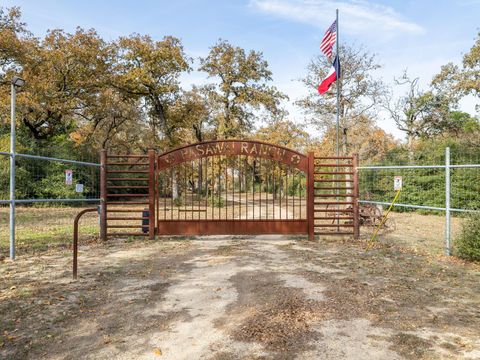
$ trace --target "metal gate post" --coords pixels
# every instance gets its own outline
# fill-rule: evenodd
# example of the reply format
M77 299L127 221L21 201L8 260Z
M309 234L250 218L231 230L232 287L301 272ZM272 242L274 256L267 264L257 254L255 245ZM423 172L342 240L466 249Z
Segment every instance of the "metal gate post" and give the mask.
M155 174L156 170L155 164L156 156L155 150L150 149L149 151L148 149L149 169L149 227L149 239L153 240L155 237L155 192L156 178Z
M310 151L308 153L308 163L307 186L307 211L308 233L308 240L314 240L314 152Z
M358 154L353 154L353 209L354 235L354 239L359 239L360 232L359 211L359 206L358 202L359 196L359 178L358 169L359 161Z
M16 141L15 127L16 127L15 113L16 99L16 89L14 84L12 81L11 88L11 122L10 153L10 216L9 220L10 234L10 259L15 261L15 194L15 163Z
M106 149L102 149L100 156L100 194L100 237L104 242L107 238L107 203L107 188L106 184L107 180L106 175L107 153Z
M450 152L450 148L446 146L445 153L445 209L446 213L445 234L445 255L450 257L451 253L451 246L450 242L451 232L451 222L450 215L451 217L450 208Z

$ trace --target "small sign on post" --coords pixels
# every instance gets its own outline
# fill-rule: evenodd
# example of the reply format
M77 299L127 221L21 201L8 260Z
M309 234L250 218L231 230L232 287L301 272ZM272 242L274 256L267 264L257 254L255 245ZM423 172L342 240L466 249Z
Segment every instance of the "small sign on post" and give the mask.
M65 170L65 184L68 185L72 185L73 183L73 170Z
M394 190L397 191L402 190L402 176L395 176L394 179Z
M75 187L75 191L78 193L83 193L84 189L84 185L80 183L77 183Z

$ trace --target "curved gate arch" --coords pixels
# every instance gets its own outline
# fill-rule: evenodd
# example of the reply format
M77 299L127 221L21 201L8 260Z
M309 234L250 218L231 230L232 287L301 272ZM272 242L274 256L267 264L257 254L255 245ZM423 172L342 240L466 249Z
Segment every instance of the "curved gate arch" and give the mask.
M211 156L228 156L243 155L277 161L298 169L306 173L308 170L308 157L300 152L281 146L260 141L250 140L214 140L182 146L164 153L158 157L158 170L164 169L179 163Z
M309 167L308 156L285 147L254 140L216 140L182 146L159 155L157 159L158 193L158 210L157 235L210 235L231 234L235 235L254 234L308 234L307 199L308 195L307 186Z

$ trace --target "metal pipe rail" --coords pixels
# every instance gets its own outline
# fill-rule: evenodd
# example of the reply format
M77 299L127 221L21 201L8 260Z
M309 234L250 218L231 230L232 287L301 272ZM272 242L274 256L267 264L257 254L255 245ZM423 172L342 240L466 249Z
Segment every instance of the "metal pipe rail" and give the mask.
M403 207L417 209L422 209L440 211L446 211L446 207L436 207L432 206L416 205L407 204L395 203L394 207ZM390 205L390 203L386 202L377 201L363 200L359 200L359 203L365 204L380 205ZM451 208L448 210L455 212L480 212L480 210Z
M381 170L388 169L386 170L401 169L445 169L447 165L400 165L396 166L392 165L387 165L389 166L361 166L357 168L360 170ZM462 164L460 165L449 165L450 168L480 168L480 164Z
M57 202L98 202L101 200L98 198L95 198L91 199L27 199L5 200L0 200L0 204L9 204L13 202L16 204L28 203L32 203Z
M88 212L98 211L98 208L87 208L78 213L74 220L73 239L73 279L77 280L78 260L78 223L82 215L83 215Z
M15 157L21 157L34 159L41 160L55 161L64 163L73 164L92 166L100 167L101 165L98 163L85 162L73 160L63 159L58 158L41 156L35 155L25 154L19 153L15 153ZM0 152L0 156L1 155L11 156L12 154L8 152Z

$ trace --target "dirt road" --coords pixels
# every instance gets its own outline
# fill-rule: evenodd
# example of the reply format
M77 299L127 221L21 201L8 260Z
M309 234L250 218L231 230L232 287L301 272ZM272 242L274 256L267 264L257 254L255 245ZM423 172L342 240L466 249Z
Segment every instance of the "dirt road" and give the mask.
M366 253L360 244L320 241L312 243L301 240L267 237L240 239L215 237L192 240L113 242L81 248L79 280L73 283L70 278L71 259L68 252L19 259L15 264L8 262L0 263L0 325L1 329L0 358L11 359L346 359L393 359L480 358L480 279L478 267L402 252L392 246L383 246Z

